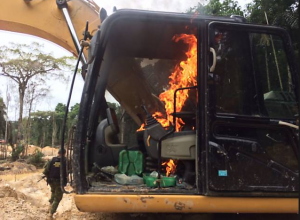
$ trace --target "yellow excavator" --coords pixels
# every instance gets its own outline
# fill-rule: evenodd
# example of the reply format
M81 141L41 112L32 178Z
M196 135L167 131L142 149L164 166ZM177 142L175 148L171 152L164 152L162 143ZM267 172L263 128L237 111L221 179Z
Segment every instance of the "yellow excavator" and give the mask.
M283 28L250 24L241 16L220 17L134 10L118 10L109 16L92 1L38 0L14 1L2 0L0 4L0 29L34 35L51 41L78 55L81 50L80 40L86 35L88 48L80 58L85 67L85 80L76 129L73 142L72 173L76 207L83 212L158 213L298 213L299 177L299 140L298 131L299 97L298 72L289 35ZM114 97L114 109L106 99L107 91ZM86 31L86 21L90 22Z

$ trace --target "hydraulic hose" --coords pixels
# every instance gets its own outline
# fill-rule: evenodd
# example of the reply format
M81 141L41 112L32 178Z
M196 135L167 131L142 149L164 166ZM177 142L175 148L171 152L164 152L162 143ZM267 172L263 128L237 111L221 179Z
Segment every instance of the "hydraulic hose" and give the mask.
M83 52L84 46L81 46L81 47L77 61L74 72L72 80L68 98L66 109L65 108L65 113L63 123L62 132L61 147L60 149L62 153L64 149L64 142L66 126L66 123L68 115L68 111L72 95L73 88L77 72L78 68ZM63 154L62 155L61 159L60 174L60 183L62 192L68 194L72 193L74 191L69 192L65 190L64 185L65 187L65 184L64 179L65 181L64 172L66 168L64 162L65 158ZM84 42L87 38L88 26L88 22L87 20L84 35Z

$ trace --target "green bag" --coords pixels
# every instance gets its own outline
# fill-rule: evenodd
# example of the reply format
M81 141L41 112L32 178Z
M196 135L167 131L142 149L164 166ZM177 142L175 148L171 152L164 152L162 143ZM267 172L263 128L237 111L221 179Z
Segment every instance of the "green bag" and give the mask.
M143 172L143 162L144 164L143 156L142 152L138 151L132 151L122 150L119 154L119 160L118 169L120 173L125 174L129 176L134 175L141 175Z

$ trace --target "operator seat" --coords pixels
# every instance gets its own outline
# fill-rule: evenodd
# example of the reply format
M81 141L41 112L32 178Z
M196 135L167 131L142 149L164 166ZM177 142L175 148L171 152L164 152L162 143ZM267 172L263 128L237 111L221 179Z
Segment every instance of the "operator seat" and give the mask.
M115 109L109 108L106 110L107 116L107 118L101 121L97 128L96 133L96 137L95 144L97 156L97 163L100 167L107 166L117 166L118 164L119 153L127 148L128 147L124 144L120 144L118 137L119 129L119 127L116 114L114 110Z

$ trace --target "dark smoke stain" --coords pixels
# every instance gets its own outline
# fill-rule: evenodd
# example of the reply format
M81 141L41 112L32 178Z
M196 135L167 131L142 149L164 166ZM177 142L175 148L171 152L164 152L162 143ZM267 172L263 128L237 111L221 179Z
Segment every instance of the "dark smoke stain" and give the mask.
M183 210L185 208L185 204L180 202L177 202L174 204L174 208L179 211Z
M148 201L146 200L153 199L155 198L153 197L150 196L146 197L141 197L140 199L142 203L146 203Z

